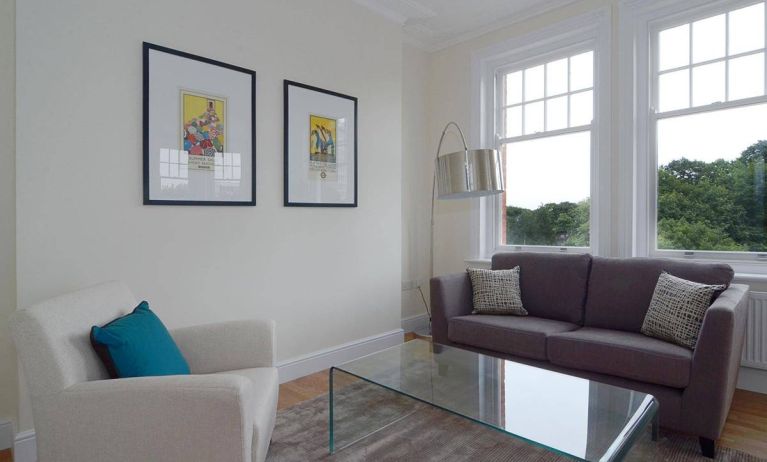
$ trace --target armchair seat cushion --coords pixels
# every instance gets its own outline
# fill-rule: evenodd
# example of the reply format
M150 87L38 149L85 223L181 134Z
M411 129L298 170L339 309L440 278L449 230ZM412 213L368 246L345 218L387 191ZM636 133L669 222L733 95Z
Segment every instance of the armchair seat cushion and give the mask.
M468 315L452 318L449 323L448 336L450 341L479 348L540 360L547 360L546 343L547 336L556 333L568 332L577 329L578 325L572 323L529 316L524 317L495 315Z
M550 362L557 365L582 370L612 375L634 380L684 389L689 383L692 360L692 352L687 348L636 333L586 327L576 331L553 334L548 339L547 349Z
M279 389L279 379L277 369L272 367L255 368L225 371L215 374L237 375L250 380L254 386L254 417L252 451L252 461L265 461L268 450L275 421Z

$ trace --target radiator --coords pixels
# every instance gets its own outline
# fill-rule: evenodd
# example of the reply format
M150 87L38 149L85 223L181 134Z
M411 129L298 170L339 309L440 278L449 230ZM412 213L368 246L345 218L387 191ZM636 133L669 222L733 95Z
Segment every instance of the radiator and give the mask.
M750 292L750 296L748 304L747 321L745 341L743 349L742 366L767 370L767 292Z

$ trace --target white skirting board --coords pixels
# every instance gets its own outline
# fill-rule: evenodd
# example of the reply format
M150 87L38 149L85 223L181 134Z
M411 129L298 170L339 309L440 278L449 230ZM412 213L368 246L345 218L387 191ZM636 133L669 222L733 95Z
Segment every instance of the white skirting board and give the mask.
M37 455L35 434L35 430L28 430L18 433L15 438L13 454L14 462L37 462Z
M737 388L764 394L767 394L767 370L747 367L741 367L738 379Z
M349 361L402 343L404 339L404 333L402 329L396 329L391 331L322 350L296 358L279 362L278 366L280 383L284 383L328 368L334 365Z
M14 432L12 423L9 421L0 421L0 450L4 450L12 448L14 439Z

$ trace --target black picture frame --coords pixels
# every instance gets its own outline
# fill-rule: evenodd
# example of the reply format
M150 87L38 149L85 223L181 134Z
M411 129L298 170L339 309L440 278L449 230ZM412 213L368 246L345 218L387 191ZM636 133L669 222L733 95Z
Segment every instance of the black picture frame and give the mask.
M256 156L257 152L256 143L256 72L249 69L159 45L147 42L142 42L143 78L143 111L142 115L143 123L143 205L212 206L256 206L256 175ZM250 88L251 94L250 98L251 112L251 144L252 148L251 159L252 170L251 175L251 201L212 201L151 199L150 194L150 177L149 126L150 96L149 92L150 82L149 56L150 50L166 53L239 72L249 75L251 80Z
M344 207L349 208L358 207L358 102L358 98L352 96L286 79L283 86L284 94L284 118L283 122L284 136L284 207ZM297 87L340 98L347 99L353 102L354 126L354 138L353 149L354 167L353 171L354 191L354 197L353 202L349 203L294 202L290 202L289 191L290 180L289 177L289 150L290 144L289 121L290 114L289 109L290 104L289 97L289 90L291 86Z

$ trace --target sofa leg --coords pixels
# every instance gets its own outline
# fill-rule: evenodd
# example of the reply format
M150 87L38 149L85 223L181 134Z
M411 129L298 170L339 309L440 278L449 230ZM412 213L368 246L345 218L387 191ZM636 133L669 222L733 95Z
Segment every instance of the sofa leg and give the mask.
M699 440L701 451L703 456L709 458L714 459L716 454L716 442L710 438L700 437Z

